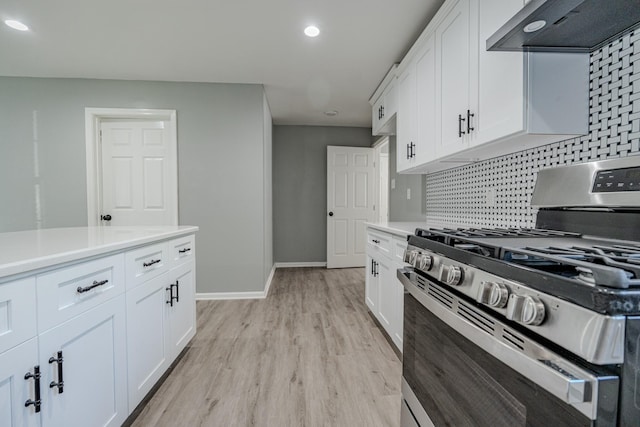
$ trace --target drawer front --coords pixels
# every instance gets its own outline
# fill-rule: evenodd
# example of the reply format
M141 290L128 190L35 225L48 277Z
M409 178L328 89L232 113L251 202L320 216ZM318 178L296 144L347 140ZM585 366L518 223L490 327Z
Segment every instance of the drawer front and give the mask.
M74 265L37 276L38 323L40 333L63 322L124 292L125 288L124 263L123 253L115 255Z
M404 253L407 247L407 240L398 237L394 237L393 242L394 254L393 258L396 263L401 266L405 264L404 261Z
M131 289L142 283L163 273L169 269L170 261L170 257L168 254L168 247L166 243L160 243L143 247L126 253L126 268L127 288Z
M168 242L168 251L171 263L171 268L192 260L195 259L195 236L192 235L187 236L175 239Z
M0 284L0 353L26 341L36 335L36 294L35 277L31 277L26 279Z
M374 256L378 255L382 255L391 258L392 248L392 240L390 235L385 233L380 233L368 230L367 235L367 250L370 255Z

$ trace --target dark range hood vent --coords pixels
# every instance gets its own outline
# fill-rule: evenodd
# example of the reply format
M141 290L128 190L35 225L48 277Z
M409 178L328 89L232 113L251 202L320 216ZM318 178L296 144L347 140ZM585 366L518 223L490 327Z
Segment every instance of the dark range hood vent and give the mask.
M619 37L635 27L640 21L640 0L531 0L529 3L487 40L487 50L494 51L590 52ZM541 25L542 20L546 24L536 31L526 32L525 28L532 30Z

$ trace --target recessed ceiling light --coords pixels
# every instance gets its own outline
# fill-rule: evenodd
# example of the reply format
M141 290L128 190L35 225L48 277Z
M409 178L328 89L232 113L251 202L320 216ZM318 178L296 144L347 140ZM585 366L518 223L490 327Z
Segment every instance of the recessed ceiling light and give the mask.
M541 29L546 25L546 21L542 20L537 20L539 21L535 21L528 24L524 27L523 31L527 33L535 32Z
M21 31L28 31L29 27L21 22L16 20L11 20L9 19L4 21L7 26L16 30Z
M333 117L338 115L338 111L334 110L328 110L330 111L325 111L324 113L326 116Z
M320 31L316 26L309 26L304 29L305 36L306 35L309 37L315 37L319 35Z

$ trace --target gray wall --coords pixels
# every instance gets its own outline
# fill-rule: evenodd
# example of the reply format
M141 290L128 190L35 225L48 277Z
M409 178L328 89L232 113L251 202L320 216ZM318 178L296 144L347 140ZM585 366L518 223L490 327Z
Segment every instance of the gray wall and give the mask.
M389 139L389 211L389 221L426 221L426 216L424 200L425 176L412 174L398 174L396 162L397 151L396 136L390 136ZM411 189L411 198L407 200L407 189ZM395 188L391 189L391 180L395 178Z
M327 145L371 147L371 128L300 126L273 126L273 172L274 258L276 262L326 262L327 155L326 150Z
M180 223L201 226L197 236L198 258L198 292L234 292L263 290L266 257L264 248L270 246L265 230L264 211L256 206L270 207L264 199L268 189L263 180L270 161L265 145L265 131L268 126L264 117L263 90L261 85L180 83L68 79L0 78L0 232L46 227L83 226L87 224L86 194L84 107L143 108L177 109L178 126L179 208ZM265 244L247 245L256 235ZM34 164L36 146L38 151L39 169ZM38 222L38 208L41 214Z

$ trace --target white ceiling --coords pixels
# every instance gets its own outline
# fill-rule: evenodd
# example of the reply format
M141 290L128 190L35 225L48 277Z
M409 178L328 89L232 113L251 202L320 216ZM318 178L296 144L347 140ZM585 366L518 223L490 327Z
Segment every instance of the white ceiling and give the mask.
M32 31L21 33L0 24L0 76L59 77L264 84L275 124L371 126L371 114L368 99L393 63L400 60L441 4L441 0L157 0L1 0L0 18L22 20ZM314 39L303 36L303 29L310 24L318 25L321 35ZM326 110L336 110L340 113L334 118L323 115Z

